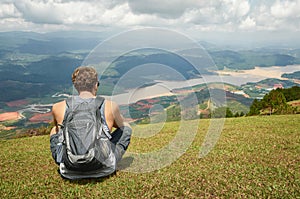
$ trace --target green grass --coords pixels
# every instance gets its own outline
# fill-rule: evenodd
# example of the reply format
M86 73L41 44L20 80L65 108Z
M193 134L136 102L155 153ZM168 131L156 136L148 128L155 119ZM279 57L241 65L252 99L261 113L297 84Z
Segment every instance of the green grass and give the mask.
M249 107L248 107L245 105L239 102L234 100L230 100L230 102L228 99L227 104L227 108L228 106L233 113L234 113L238 112L239 114L240 112L247 113L249 112Z
M199 150L209 125L209 120L200 120L198 131L193 143L183 155L169 166L153 172L145 173L134 173L119 171L114 175L107 178L96 180L73 181L63 180L57 172L57 168L51 157L49 146L49 136L44 136L0 141L0 170L0 198L300 198L300 115L284 115L277 116L230 118L226 120L221 136L217 144L209 154L203 158L199 159ZM173 138L176 133L179 123L174 121L165 125L162 132L146 139L133 137L128 151L135 152L145 152L163 147ZM187 137L190 132L186 132Z

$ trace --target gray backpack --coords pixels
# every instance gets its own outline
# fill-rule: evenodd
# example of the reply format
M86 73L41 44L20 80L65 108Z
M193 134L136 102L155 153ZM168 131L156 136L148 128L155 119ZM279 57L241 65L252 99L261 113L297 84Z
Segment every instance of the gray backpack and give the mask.
M65 147L62 159L67 169L75 171L87 172L99 169L106 165L102 164L108 159L111 152L110 134L103 130L102 126L103 122L101 118L100 108L104 101L104 98L98 96L94 99L84 100L78 97L72 97L67 99L66 102L67 107L62 127Z

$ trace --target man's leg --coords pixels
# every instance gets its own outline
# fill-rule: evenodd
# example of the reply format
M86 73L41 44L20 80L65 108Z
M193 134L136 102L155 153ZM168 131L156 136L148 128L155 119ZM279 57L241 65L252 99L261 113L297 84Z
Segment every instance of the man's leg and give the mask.
M56 163L57 164L59 165L62 160L63 150L63 144L62 146L63 138L62 131L61 131L56 134L51 135L50 138L50 148L52 155L52 156Z
M111 141L114 145L115 143L115 148L114 153L115 151L116 161L119 162L122 158L122 157L127 149L130 143L130 142L132 131L133 130L129 127L125 126L117 129L112 133L112 137Z

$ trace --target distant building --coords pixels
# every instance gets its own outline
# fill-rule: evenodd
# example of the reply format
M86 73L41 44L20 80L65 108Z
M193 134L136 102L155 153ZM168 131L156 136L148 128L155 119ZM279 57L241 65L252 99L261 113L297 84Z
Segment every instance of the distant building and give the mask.
M274 84L273 89L275 90L279 88L282 89L284 88L282 84Z
M249 98L251 97L242 90L238 90L236 91L232 91L231 93L239 95L242 95L247 98Z

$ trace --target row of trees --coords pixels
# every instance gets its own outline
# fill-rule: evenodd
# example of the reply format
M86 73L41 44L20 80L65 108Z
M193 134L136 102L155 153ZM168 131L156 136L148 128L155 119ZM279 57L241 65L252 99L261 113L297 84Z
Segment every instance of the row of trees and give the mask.
M229 107L224 107L226 106L217 108L214 110L212 112L209 116L210 119L210 117L217 118L223 118L227 117L225 118L237 117L241 117L245 115L244 112L239 112L241 113L237 112L233 113L230 109Z
M293 114L298 112L299 111L297 107L293 107L286 102L288 102L300 99L300 87L296 86L293 87L285 89L278 89L270 91L270 92L263 97L263 99L259 100L255 99L250 107L250 110L248 114L249 115L271 114Z

